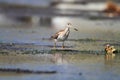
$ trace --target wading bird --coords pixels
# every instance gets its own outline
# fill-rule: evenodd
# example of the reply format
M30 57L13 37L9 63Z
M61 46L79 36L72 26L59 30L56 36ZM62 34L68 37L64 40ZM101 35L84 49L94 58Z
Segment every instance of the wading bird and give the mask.
M110 46L108 43L105 48L105 51L107 55L111 55L118 52L117 51L114 47L115 46Z
M53 35L53 36L50 37L53 39L54 39L54 46L56 49L56 43L57 41L61 41L62 43L62 48L65 48L64 44L65 40L67 40L68 37L70 32L70 28L72 28L76 31L78 31L78 29L74 28L71 23L68 23L65 29L61 30Z
M105 46L105 52L106 52L105 56L106 60L110 60L114 58L116 53L118 53L118 51L114 48L115 47L108 44Z

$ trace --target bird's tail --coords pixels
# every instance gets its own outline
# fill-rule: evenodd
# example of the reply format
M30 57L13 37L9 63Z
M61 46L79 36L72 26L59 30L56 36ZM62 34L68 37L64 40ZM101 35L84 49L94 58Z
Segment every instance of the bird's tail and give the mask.
M51 36L50 39L53 39L53 36Z

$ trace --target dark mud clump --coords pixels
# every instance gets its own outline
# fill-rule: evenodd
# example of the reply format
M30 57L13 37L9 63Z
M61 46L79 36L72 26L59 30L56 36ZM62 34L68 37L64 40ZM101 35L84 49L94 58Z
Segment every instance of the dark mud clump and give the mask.
M18 69L5 68L0 68L0 71L3 72L10 72L23 73L27 73L31 74L29 73L33 74L31 73L36 74L56 74L58 72L56 71L35 71L26 69L22 69L16 68Z

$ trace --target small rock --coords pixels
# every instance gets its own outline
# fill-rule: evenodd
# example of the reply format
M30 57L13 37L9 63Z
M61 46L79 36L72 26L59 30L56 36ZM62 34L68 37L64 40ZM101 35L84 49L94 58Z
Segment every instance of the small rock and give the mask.
M81 76L82 74L80 71L79 75Z

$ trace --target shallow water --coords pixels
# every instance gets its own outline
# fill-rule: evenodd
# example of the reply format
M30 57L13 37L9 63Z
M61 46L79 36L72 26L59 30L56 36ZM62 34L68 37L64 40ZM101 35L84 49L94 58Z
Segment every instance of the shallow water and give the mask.
M58 72L55 74L28 74L24 73L4 72L0 72L0 80L41 80L39 79L46 80L119 80L120 78L120 68L119 70L120 64L120 57L118 53L115 57L108 59L106 59L104 55L91 54L79 52L72 52L56 51L51 54L52 53L46 54L48 53L40 54L34 54L36 55L28 54L29 55L25 54L24 55L20 54L14 54L12 50L7 51L11 54L9 55L4 55L0 54L0 68L16 68L34 70L50 71L54 70ZM100 51L103 53L98 53L100 54L104 54L103 52L104 48L105 44L109 43L113 45L118 49L120 49L120 44L119 39L120 41L119 30L119 21L113 22L115 21L109 20L90 20L81 18L61 17L56 17L52 19L52 26L47 26L31 24L14 23L14 24L8 21L10 23L6 24L1 23L0 28L0 42L3 43L15 43L19 44L15 47L22 47L35 49L39 50L50 51L53 46L53 41L49 40L50 36L60 29L65 27L63 26L68 22L72 22L74 26L78 28L78 32L71 30L71 33L68 41L66 41L65 45L72 48L72 49L76 49L82 51L94 51L98 52ZM61 43L57 43L57 47L61 47ZM23 45L27 43L31 45ZM74 41L70 41L71 38ZM82 41L79 39L83 39Z
M24 56L13 56L1 56L2 61L1 62L0 61L1 65L0 67L17 68L25 69L36 70L49 71L54 70L58 72L55 74L28 74L20 73L4 72L0 72L0 79L3 80L7 80L7 79L11 80L15 79L14 80L18 79L19 80L33 80L31 79L40 80L38 79L49 80L55 79L58 80L69 80L67 79L74 80L80 80L78 79L85 80L91 80L89 79L96 80L102 80L100 79L107 80L119 80L120 78L120 69L119 71L120 63L120 59L119 55L113 59L109 60L106 60L104 57L104 55L100 55L84 54L62 54L57 52L56 54L44 55ZM42 58L40 57L42 56ZM6 59L7 58L9 59Z

